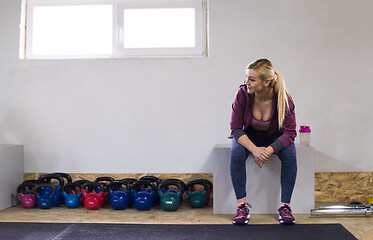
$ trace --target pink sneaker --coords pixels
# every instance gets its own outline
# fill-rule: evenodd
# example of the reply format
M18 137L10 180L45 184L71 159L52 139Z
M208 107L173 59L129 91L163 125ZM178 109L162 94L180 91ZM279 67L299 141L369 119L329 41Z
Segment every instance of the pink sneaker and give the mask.
M242 203L238 205L237 209L237 213L233 220L233 224L238 225L243 225L247 224L250 218L250 211L251 205L247 203Z
M278 209L279 213L279 222L282 224L286 224L286 225L290 224L294 224L295 223L295 219L293 215L292 216L292 211L289 205L285 204L281 204L283 205Z

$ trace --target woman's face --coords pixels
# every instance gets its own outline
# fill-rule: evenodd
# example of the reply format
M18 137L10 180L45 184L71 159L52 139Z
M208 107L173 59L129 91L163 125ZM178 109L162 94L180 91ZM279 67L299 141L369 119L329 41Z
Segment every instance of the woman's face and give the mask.
M246 85L248 89L248 93L254 93L262 91L265 87L265 83L264 81L260 79L259 74L258 72L252 69L246 69L246 78L245 85Z

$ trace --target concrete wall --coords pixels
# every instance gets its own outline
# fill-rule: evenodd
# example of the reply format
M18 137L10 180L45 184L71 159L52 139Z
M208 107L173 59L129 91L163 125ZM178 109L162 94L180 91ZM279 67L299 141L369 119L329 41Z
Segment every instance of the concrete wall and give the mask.
M228 143L229 125L232 101L238 87L244 80L245 67L249 62L262 57L271 59L277 70L283 73L288 87L296 101L297 125L311 125L312 130L311 145L316 148L315 171L373 171L372 153L370 146L372 131L370 127L373 117L371 104L373 49L373 23L371 19L372 1L332 0L285 0L281 1L271 0L254 1L248 0L209 0L210 57L192 58L176 58L73 60L18 60L21 1L0 0L0 144L24 144L25 172L108 172L112 173L161 172L212 172L212 153L214 145Z

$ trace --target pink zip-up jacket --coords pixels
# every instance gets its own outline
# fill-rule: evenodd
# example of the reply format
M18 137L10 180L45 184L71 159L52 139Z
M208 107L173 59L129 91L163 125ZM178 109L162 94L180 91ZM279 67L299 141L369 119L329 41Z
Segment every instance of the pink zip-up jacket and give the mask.
M294 104L290 97L288 97L289 108L286 112L281 130L278 126L277 100L278 98L277 94L273 95L270 123L269 129L267 131L267 137L276 139L270 146L274 149L276 153L280 151L288 146L293 143L297 134L296 129L295 105ZM239 89L235 97L235 99L232 105L232 111L230 124L231 132L230 138L234 137L237 140L240 136L247 134L243 131L250 125L253 117L252 115L252 111L254 100L254 94L249 94L246 85L242 85Z

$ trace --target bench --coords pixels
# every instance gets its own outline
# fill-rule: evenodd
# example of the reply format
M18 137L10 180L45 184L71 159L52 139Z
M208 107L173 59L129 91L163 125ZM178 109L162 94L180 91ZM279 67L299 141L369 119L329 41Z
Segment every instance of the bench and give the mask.
M276 155L271 156L270 160L260 169L253 160L252 154L250 155L246 163L247 173L247 200L252 206L251 214L277 214L280 204L281 196L280 177L281 163ZM213 169L213 181L214 185L213 196L213 214L236 214L237 203L231 180L230 171L230 144L219 144L214 146L214 159L215 163ZM292 197L291 206L294 214L309 214L310 210L314 208L314 148L301 146L296 143L297 159L297 163L298 169L296 182Z

